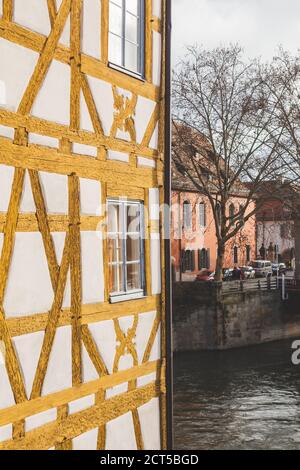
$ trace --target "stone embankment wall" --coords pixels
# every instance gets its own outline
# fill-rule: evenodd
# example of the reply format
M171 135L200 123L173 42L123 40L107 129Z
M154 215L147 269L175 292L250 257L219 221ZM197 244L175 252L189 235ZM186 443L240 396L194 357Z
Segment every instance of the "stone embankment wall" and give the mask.
M174 347L176 351L227 349L289 338L300 337L300 293L290 294L288 301L282 301L280 291L257 291L222 293L221 284L209 283L194 283L176 283L173 290L174 328Z

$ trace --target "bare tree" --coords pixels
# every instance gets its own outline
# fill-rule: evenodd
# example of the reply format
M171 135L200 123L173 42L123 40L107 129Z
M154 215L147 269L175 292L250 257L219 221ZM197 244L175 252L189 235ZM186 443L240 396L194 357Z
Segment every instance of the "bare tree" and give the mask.
M276 100L269 101L272 93L262 78L262 65L256 60L245 63L241 47L233 45L227 48L217 48L213 50L206 50L197 46L188 48L186 56L178 65L173 76L173 159L176 166L202 195L207 197L211 206L215 222L218 251L216 267L216 280L221 280L225 249L228 241L234 238L248 220L253 216L263 202L263 185L265 180L282 176L285 172L282 155L283 149L280 143L285 129L283 123L274 117L278 111ZM243 202L233 214L229 209L234 197L243 197ZM254 204L254 196L260 191L260 200Z

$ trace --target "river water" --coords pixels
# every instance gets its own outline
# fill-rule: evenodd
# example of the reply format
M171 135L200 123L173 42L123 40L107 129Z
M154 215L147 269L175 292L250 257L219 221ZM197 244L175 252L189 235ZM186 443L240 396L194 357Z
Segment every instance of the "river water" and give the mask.
M174 416L175 450L225 449L247 450L263 449L300 450L300 366L294 366L291 361L292 349L291 351L292 340L290 340L222 352L177 353L174 359L175 374L174 379Z

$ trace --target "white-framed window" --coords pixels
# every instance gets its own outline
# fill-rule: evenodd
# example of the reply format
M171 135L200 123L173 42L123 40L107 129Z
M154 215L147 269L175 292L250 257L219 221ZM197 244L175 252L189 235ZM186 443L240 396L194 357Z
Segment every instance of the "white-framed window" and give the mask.
M110 300L112 303L125 300L139 298L144 296L144 241L143 204L138 201L120 200L108 199L107 204L107 234L109 277L109 286Z
M199 224L201 228L207 227L206 226L206 204L204 202L200 202L202 203L199 203Z
M144 0L109 0L109 64L130 72L140 77L144 77L144 46L145 26Z

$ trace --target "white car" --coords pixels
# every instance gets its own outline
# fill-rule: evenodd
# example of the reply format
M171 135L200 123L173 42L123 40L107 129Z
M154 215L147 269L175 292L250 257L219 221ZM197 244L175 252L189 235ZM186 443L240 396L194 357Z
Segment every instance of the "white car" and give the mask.
M250 266L254 269L255 273L255 277L265 277L272 276L272 272L273 272L272 268L272 264L270 261L264 260L255 260L250 263Z

